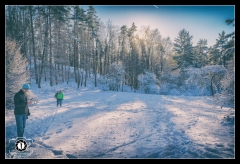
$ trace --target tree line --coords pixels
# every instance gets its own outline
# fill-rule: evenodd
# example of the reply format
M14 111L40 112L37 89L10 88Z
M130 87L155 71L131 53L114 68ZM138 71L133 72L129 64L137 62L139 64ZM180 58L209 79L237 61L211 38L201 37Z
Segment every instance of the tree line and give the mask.
M158 29L153 29L149 26L142 26L137 33L137 25L133 22L130 28L125 25L120 27L113 25L111 21L103 22L97 15L97 13L93 6L89 6L85 11L81 6L48 6L36 5L32 6L5 6L6 20L6 37L16 42L23 59L28 61L25 72L29 72L29 80L33 79L40 89L43 81L49 82L51 86L64 82L69 82L69 79L74 78L78 88L87 85L87 81L90 76L94 77L95 87L102 83L107 83L110 90L124 90L124 86L130 86L133 92L146 85L143 81L143 76L150 77L156 86L165 86L166 90L177 88L190 88L186 81L190 82L198 81L193 85L203 86L211 91L211 96L223 91L223 82L225 85L225 90L234 84L234 79L219 83L222 79L223 81L228 74L228 79L233 76L234 72L235 38L235 33L226 34L223 30L219 35L214 46L208 47L206 39L200 39L195 47L192 43L193 36L185 29L180 30L173 42L168 38L163 38ZM208 66L217 65L226 70L226 72L213 69L204 69ZM228 19L225 24L234 24L234 19ZM192 71L193 69L204 70L209 70L205 71ZM145 89L146 93L150 93L149 88ZM233 88L231 94L234 94Z

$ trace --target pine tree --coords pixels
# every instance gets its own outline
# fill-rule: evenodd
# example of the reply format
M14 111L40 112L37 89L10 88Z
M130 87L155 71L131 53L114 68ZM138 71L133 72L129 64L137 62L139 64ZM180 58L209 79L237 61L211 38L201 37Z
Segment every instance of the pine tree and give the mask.
M5 46L5 57L6 57L5 61L6 67L5 65L6 71L5 69L6 85L6 90L5 88L6 94L6 109L12 109L13 105L13 98L15 93L20 90L23 83L28 83L29 81L29 73L27 69L28 64L27 60L20 52L20 47L16 42L9 38L7 38L5 44L6 48Z
M193 52L193 48L192 43L193 36L189 34L189 32L184 29L179 32L179 36L173 41L175 41L174 45L174 49L177 53L178 55L173 57L173 59L177 61L177 67L173 68L182 70L186 68L193 67L195 67L196 66L195 59Z
M208 63L208 55L207 57L208 52L207 41L206 39L200 39L197 44L197 45L194 50L195 54L196 54L196 58L197 62L196 61L196 66L199 68L206 66Z
M136 85L135 82L137 77L135 76L136 66L133 60L134 60L135 48L134 44L135 35L134 35L137 30L137 26L136 26L133 21L131 28L129 28L127 32L128 32L129 41L130 45L130 50L128 58L128 67L129 83L131 87L132 90L132 88L136 89Z
M219 51L220 55L219 53L220 57L219 55L220 59L219 57L219 63L217 64L222 65L225 67L226 67L226 56L224 52L227 47L227 42L228 44L225 31L222 31L222 33L219 33L219 38L215 40L217 40L217 41L215 45L214 44L214 48L215 48Z

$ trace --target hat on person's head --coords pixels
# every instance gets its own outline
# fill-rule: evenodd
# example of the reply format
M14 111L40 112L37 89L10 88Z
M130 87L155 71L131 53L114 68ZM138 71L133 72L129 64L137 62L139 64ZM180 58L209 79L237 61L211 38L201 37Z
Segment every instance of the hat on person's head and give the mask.
M26 83L22 85L22 89L29 90L30 88L29 84Z

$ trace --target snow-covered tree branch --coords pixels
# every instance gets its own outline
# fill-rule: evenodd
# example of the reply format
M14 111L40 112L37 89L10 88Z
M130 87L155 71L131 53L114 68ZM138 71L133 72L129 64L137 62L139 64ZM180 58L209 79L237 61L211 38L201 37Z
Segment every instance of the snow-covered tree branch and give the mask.
M13 97L15 93L20 90L23 83L28 83L29 81L29 73L27 69L27 67L28 63L26 58L20 53L20 46L14 41L9 38L7 38L5 43L6 47L5 53L6 61L6 68L5 72L6 82L6 107L7 109L11 109L13 106Z
M187 80L186 80L188 84L193 83L194 83L198 86L205 88L206 87L210 87L212 95L212 96L216 95L214 94L219 91L220 87L220 82L226 73L226 69L223 66L219 65L213 65L211 66L207 66L200 68L193 68L187 69L188 74L189 76Z

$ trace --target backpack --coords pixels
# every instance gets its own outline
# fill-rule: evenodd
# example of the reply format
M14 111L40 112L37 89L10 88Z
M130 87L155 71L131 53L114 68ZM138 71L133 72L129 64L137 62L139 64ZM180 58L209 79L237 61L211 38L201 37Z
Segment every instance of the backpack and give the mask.
M57 98L58 92L57 92L54 97L55 98Z

